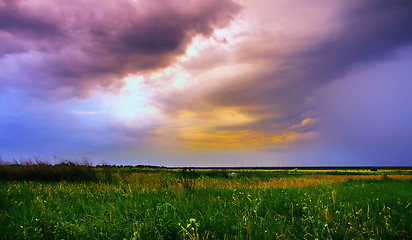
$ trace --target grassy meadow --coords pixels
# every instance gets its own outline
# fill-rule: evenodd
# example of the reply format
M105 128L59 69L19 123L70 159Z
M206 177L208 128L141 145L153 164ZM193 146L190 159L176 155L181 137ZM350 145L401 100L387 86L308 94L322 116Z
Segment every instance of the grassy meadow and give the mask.
M47 171L41 175L42 167L29 164L25 166L1 166L0 195L0 238L5 239L410 239L412 232L412 172L408 170L382 169L181 169L118 167L102 166L98 167L82 166L80 170L69 164L53 167L46 165ZM60 174L73 177L55 177ZM47 172L53 176L49 180Z

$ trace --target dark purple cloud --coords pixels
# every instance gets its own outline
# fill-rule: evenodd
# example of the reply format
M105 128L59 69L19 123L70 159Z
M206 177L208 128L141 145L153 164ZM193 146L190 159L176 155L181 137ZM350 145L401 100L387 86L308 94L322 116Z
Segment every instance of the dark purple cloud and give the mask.
M260 107L267 106L267 110L277 113L280 117L271 119L275 122L280 123L285 120L284 128L291 122L298 123L309 110L308 106L309 98L321 87L344 76L357 66L395 57L395 53L399 48L412 43L412 3L405 1L384 2L380 1L369 1L360 3L354 3L339 15L341 26L330 34L309 43L302 49L295 51L283 52L274 50L270 58L267 51L261 52L261 56L254 50L262 46L247 46L252 50L248 59L248 51L241 52L242 61L250 62L264 59L267 66L273 63L274 69L270 72L270 67L266 67L260 74L246 75L209 94L206 98L215 105L228 106L239 106ZM267 128L269 120L265 119L260 126ZM307 28L314 28L322 26L312 26L309 21ZM282 61L279 67L278 61Z
M24 6L24 2L20 0L5 0L0 6L0 29L3 31L12 33L17 35L24 36L31 38L44 38L61 34L59 27L56 22L51 20L50 15L43 15L39 12L31 11Z
M113 3L97 1L67 1L63 3L50 1L41 2L15 0L17 1L4 1L0 6L0 41L4 47L0 47L0 57L4 62L0 65L3 75L0 74L0 82L4 85L32 88L31 93L46 96L51 94L46 90L69 89L70 97L87 95L97 87L107 87L129 74L155 70L172 64L178 56L182 55L194 36L199 35L209 36L214 29L227 26L241 7L230 0L216 1L130 1L124 0Z
M412 43L412 29L409 27L412 23L412 3L409 1L371 1L364 2L349 9L342 14L341 18L344 23L343 27L332 35L310 48L293 56L308 64L300 64L299 67L303 67L310 75L311 83L318 83L328 82L342 76L357 64L371 62L391 57L391 54L400 47Z

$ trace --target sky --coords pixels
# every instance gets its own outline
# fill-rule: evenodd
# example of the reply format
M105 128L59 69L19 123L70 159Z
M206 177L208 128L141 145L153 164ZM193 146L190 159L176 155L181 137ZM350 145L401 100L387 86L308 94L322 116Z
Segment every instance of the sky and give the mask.
M203 167L210 166L242 167L331 166L412 166L412 1L402 0L329 1L251 0L121 0L111 1L89 0L0 0L0 156L4 159L22 159L36 156L46 159L75 159L86 157L94 164L181 166Z

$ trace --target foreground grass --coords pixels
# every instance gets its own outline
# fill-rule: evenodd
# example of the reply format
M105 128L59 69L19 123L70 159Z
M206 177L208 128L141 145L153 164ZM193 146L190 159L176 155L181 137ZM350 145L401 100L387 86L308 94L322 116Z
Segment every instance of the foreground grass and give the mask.
M145 181L146 175L141 175L136 182L127 181L109 184L98 182L56 182L0 181L0 238L9 239L239 239L390 239L409 239L412 233L411 179L403 180L350 180L345 182L310 186L278 187L251 187L241 184L236 187L213 185L200 185L190 189L170 187L171 175L157 176L155 181L160 183L155 186L147 186ZM204 182L213 182L217 179L203 178Z

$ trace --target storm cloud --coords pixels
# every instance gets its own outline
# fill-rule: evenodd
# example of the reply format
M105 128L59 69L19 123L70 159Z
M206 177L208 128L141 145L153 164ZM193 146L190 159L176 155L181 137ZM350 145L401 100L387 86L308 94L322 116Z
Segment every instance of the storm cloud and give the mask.
M93 93L95 88L111 86L129 74L152 71L168 66L184 53L187 46L196 35L208 36L213 33L214 29L226 26L241 9L239 5L229 0L219 1L137 1L122 0L114 2L88 1L6 1L0 2L0 59L0 76L1 86L32 88L31 93L44 98L58 95L63 98L78 97L86 97Z
M237 106L266 108L266 111L281 113L281 118L290 119L308 110L306 104L319 88L346 75L354 68L360 65L396 57L395 53L399 48L412 43L412 31L410 27L412 23L412 4L408 2L398 1L387 3L380 1L369 1L361 3L350 2L349 6L342 7L335 18L338 27L334 28L327 34L296 40L300 48L290 47L285 47L291 36L285 36L263 32L235 45L233 51L239 62L245 62L255 66L257 70L250 71L233 77L233 81L220 85L215 89L203 92L204 98L200 98L197 102L207 101L216 106ZM194 102L188 100L186 105L184 99L174 99L173 95L164 100L168 103L175 101L175 104L167 104L164 108L190 108ZM328 22L317 22L315 26L308 20L306 26L309 32L313 29L319 29L327 27ZM259 29L255 29L250 34L259 33ZM189 94L188 98L193 99L193 95ZM294 120L301 121L301 117ZM189 63L189 68L194 64ZM216 61L224 57L220 56ZM267 126L263 122L262 126ZM277 121L282 119L273 119Z
M222 165L233 165L239 156L250 163L258 156L269 166L290 165L323 165L331 163L338 165L410 165L409 141L412 137L412 115L409 96L412 54L412 3L408 1L354 1L334 2L326 0L311 2L256 0L160 0L156 1L128 0L108 1L0 0L0 151L9 154L39 152L55 154L70 152L101 157L110 156L112 163L123 157L141 163L172 159L185 159L189 166L191 159L204 160L203 166L210 165L211 159L222 157Z
M399 48L412 44L412 29L407 26L412 26L412 6L411 2L397 1L385 4L381 1L371 1L351 5L337 15L341 26L329 34L302 44L305 48L296 50L291 49L278 55L276 45L265 46L266 50L257 54L253 51L248 55L248 49L255 50L261 46L246 45L238 49L242 54L242 61L257 62L262 59L266 60L265 65L259 73L253 72L250 76L245 75L211 93L207 98L217 105L251 106L266 106L276 112L284 112L283 117L292 117L301 112L306 100L310 97L321 87L344 76L358 66L396 57L396 53ZM309 20L306 28L321 28L322 26L312 25ZM274 67L271 72L270 68L271 63ZM274 43L277 36L272 36ZM324 22L320 24L328 24Z

